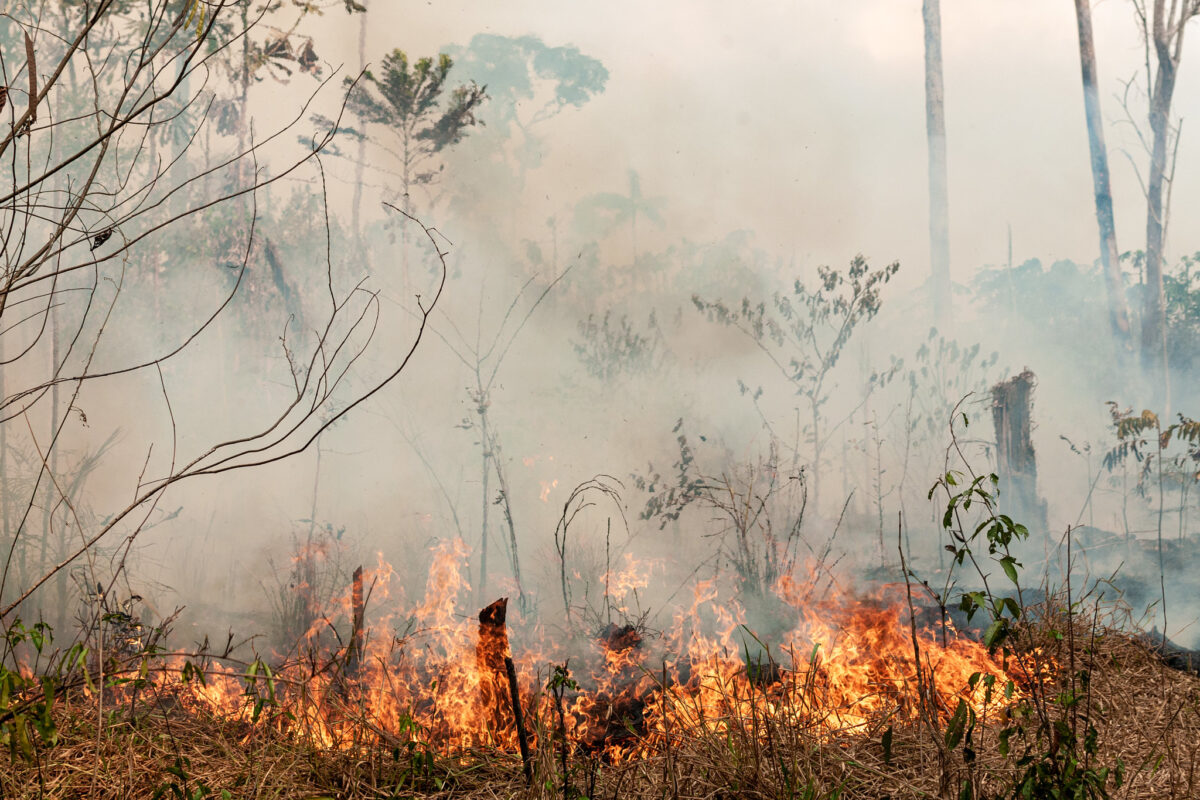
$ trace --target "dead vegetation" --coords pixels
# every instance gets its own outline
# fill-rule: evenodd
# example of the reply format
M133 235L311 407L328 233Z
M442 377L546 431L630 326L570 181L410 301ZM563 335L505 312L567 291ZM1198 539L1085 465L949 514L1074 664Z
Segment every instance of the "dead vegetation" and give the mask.
M1048 731L997 692L991 709L955 743L952 711L910 713L900 701L860 726L831 727L792 712L779 690L820 695L815 674L789 684L786 673L806 666L789 663L770 679L727 685L724 707L737 712L713 715L720 704L658 716L667 724L645 732L622 756L589 747L559 712L580 691L568 668L546 669L522 700L531 740L532 781L527 785L516 746L442 747L410 716L382 727L353 690L323 696L321 714L341 717L355 736L322 743L284 699L287 670L254 663L238 673L243 695L226 713L196 700L207 690L198 670L168 655L125 656L120 668L107 674L103 706L89 675L64 683L47 713L53 722L23 747L8 716L9 746L0 775L0 795L12 798L57 797L283 798L500 797L844 798L1008 797L1032 760L1077 759L1079 770L1109 769L1109 796L1124 798L1195 798L1200 757L1200 677L1168 667L1150 643L1109 626L1116 623L1054 603L1028 616L1014 658L1028 659L1042 670L1041 687L1018 686L1030 703L1045 703L1053 725ZM694 698L652 675L651 703L674 704ZM38 689L33 684L9 708L30 708ZM1085 730L1095 727L1095 750L1083 746ZM504 706L496 724L512 726L510 710ZM925 675L927 686L945 680L936 669ZM214 668L208 681L230 675ZM1008 739L1011 749L1003 756L1000 739Z

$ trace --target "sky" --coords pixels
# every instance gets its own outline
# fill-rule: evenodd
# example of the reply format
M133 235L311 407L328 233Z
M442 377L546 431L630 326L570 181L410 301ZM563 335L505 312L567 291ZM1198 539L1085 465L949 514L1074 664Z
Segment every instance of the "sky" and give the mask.
M764 246L805 263L840 262L857 252L910 265L901 280L921 277L928 255L921 3L916 0L813 0L735 4L708 2L638 3L617 1L602 4L377 2L368 13L366 48L369 61L396 47L424 55L484 32L507 35L537 34L549 45L573 44L603 63L611 75L605 92L582 108L553 120L546 163L521 201L535 213L555 213L586 192L621 190L627 168L639 171L645 193L669 198L663 240L714 228L753 228ZM1090 262L1097 254L1073 4L1040 0L943 2L943 16L952 262L956 279L964 280L980 265L1004 262L1011 225L1014 260L1070 258ZM1120 248L1137 248L1144 228L1144 204L1136 173L1147 161L1119 102L1124 80L1143 79L1143 56L1131 3L1103 0L1093 12L1102 101L1112 166ZM1178 151L1180 176L1200 159L1200 144L1185 124L1200 108L1200 62L1185 55L1175 104L1186 134ZM357 21L333 9L319 21L323 57L332 63L357 64ZM1173 196L1175 219L1190 219L1200 204L1198 188L1184 179ZM1168 248L1187 253L1200 245L1182 225ZM1143 115L1135 90L1131 113Z

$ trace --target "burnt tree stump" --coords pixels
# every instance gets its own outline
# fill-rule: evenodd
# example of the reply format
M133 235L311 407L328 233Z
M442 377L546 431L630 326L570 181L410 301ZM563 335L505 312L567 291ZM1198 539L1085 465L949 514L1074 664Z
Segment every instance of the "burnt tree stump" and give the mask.
M518 722L518 714L513 705L514 699L513 687L506 664L511 655L506 625L507 598L501 598L479 611L479 637L476 649L476 669L478 677L478 700L481 717L486 720L489 729L498 733L514 731L519 739L524 737L524 732Z
M1044 531L1047 525L1046 505L1038 496L1036 459L1031 437L1032 425L1032 398L1035 381L1035 375L1027 367L1023 372L994 386L992 390L992 407L997 449L997 465L1000 481L1000 494L999 507L1019 521L1025 521L1030 528L1036 527Z
M356 676L363 657L364 641L365 637L364 622L365 608L363 586L363 569L361 565L353 572L352 595L352 629L346 659L346 671L349 676Z

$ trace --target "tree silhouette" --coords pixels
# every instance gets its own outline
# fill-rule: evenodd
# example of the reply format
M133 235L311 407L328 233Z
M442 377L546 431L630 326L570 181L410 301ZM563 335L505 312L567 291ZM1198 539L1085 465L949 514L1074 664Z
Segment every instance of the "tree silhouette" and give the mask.
M484 116L493 134L513 138L516 143L517 180L522 183L527 170L537 167L545 151L544 139L536 133L538 126L569 107L579 108L604 90L609 74L601 62L572 46L551 47L535 36L510 37L493 34L477 34L466 47L450 48L456 72L487 86L490 102Z
M576 207L577 223L589 230L610 229L629 223L634 267L638 266L639 254L637 240L637 227L639 215L660 226L664 223L659 210L665 203L665 197L647 197L642 194L639 177L636 171L629 170L629 195L613 193L597 193L586 198Z

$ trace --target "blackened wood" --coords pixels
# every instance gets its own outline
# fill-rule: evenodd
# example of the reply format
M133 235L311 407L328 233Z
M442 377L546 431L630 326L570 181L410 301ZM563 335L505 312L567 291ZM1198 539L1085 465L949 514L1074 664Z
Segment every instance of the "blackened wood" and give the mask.
M524 724L518 684L514 664L511 657L505 656L505 665L510 691L511 703L527 786L532 786L533 778L527 735Z
M1027 369L1009 380L996 384L992 390L992 406L997 448L997 462L1001 483L1000 507L1009 515L1025 521L1030 528L1045 529L1045 504L1038 498L1036 460L1032 440L1032 395L1035 384L1035 375Z
M476 650L476 663L478 677L480 713L487 720L491 731L507 731L513 723L509 710L507 679L505 668L505 659L509 654L509 645L506 627L506 616L507 598L501 598L479 611L479 638Z
M352 628L351 641L347 661L347 670L351 675L356 672L361 661L364 644L364 612L363 569L360 565L353 574L352 599Z
M477 647L477 664L491 674L503 674L503 659L508 651L508 640L506 628L506 614L507 598L501 598L479 611L479 641Z

